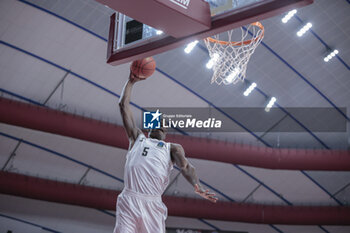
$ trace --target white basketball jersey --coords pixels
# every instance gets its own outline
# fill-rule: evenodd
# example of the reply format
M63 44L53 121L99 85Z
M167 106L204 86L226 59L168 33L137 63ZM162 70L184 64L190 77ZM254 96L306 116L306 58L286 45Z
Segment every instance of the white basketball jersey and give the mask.
M125 188L143 194L159 196L162 195L169 182L169 176L173 166L170 154L170 143L151 138L147 138L144 134L140 133L132 148L127 154L127 158L125 166L124 176Z

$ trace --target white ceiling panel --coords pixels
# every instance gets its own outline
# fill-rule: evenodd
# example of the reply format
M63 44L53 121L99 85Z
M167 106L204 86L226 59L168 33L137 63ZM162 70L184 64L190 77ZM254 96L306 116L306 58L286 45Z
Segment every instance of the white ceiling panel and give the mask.
M277 232L270 226L262 224L255 224L236 222L229 222L212 220L208 220L209 223L213 224L218 227L222 230L243 232L252 233L262 233L260 232L269 233L273 233Z
M1 56L0 69L0 76L1 74L0 84L2 88L8 91L14 92L17 94L37 100L44 101L54 89L57 84L64 73L60 70L41 61L18 51L4 45L1 45L3 52L7 55Z
M212 228L197 219L188 218L178 217L169 216L166 221L166 226L171 228L175 228L179 227L182 228L197 229L212 230Z
M62 86L58 88L54 95L50 99L47 104L54 106L59 104L67 106L63 110L70 112L74 112L79 115L83 115L87 117L91 117L96 119L101 120L115 122L118 117L120 119L118 103L118 99L117 97L98 88L70 74L64 79L63 90L62 91ZM138 113L137 109L134 110Z
M0 168L2 169L6 168L5 169L9 166L4 167L6 163L11 156L11 155L15 150L15 149L18 144L18 142L14 140L8 138L1 135L0 138ZM0 127L0 132L2 132L1 125Z
M211 138L227 142L231 142L239 144L246 144L254 146L264 146L264 144L250 133L246 132L209 132L211 133L205 132L201 132L197 133L193 132L190 132L189 135L196 137L204 137ZM256 136L259 137L259 133L255 133Z
M194 189L184 177L180 174L176 179L174 182L172 182L178 172L175 168L172 172L172 178L169 183L172 183L164 194L167 195L174 196L178 196L192 198L199 198L201 197L196 194L195 195ZM220 195L218 195L220 200L227 201L227 199L225 199ZM206 180L204 179L203 179L204 181ZM215 184L212 185L215 186Z
M1 18L0 31L0 37L1 39L4 33L5 33L7 29L11 24L11 22L10 22L5 18L3 18L3 14L1 11L0 16L1 14L0 18L1 16L0 20ZM1 7L2 10L6 8Z
M285 233L323 233L324 231L317 226L303 226L285 225L276 225L276 227L277 227Z
M247 198L245 202L248 203L264 204L271 205L286 205L286 204L281 198L274 194L269 190L265 187L261 185L256 189L254 189L250 196L245 197Z
M315 24L315 30L319 35L322 38L332 46L337 46L335 47L342 50L339 51L344 51L341 56L342 56L344 60L348 62L350 57L348 51L349 53L349 47L342 43L349 39L349 34L346 33L347 26L346 22L349 22L349 3L345 0L346 1L341 0L335 1L319 0L314 3L312 7L305 8L305 11L301 11L300 13L303 17L307 18L311 18L318 24Z
M22 7L24 4L24 10L16 17L13 15L9 15L7 19L11 21L11 25L3 35L2 39L21 48L43 57L56 63L69 64L77 58L78 54L76 54L68 44L64 46L71 37L75 38L76 45L78 45L80 40L85 34L86 32L77 29L76 27L61 20L57 20L57 18L35 8L17 1L16 2L17 5ZM67 56L68 49L71 49L71 55ZM74 37L75 33L79 35L78 38ZM63 39L60 41L57 39Z
M309 179L299 171L279 170L271 170L258 168L248 167L243 166L246 170L256 177L258 177L265 184L280 194L289 201L294 204L301 204L307 202L311 204L316 205L321 204L334 205L335 203L328 195Z
M183 88L174 82L170 80L163 75L156 71L155 75L154 75L147 80L143 82L136 83L135 88L133 92L134 95L132 99L141 106L148 106L153 107L157 106L170 107L207 107L208 105L188 91ZM158 59L155 60L158 61Z
M287 24L284 24L279 20L283 17L275 17L264 21L271 27L270 31L274 31L277 35L271 38L267 31L264 41L302 75L325 94L329 94L331 98L333 93L329 92L335 88L330 87L336 83L337 83L336 88L346 92L347 91L342 84L343 80L339 79L345 67L339 62L335 63L332 61L328 63L323 62L323 58L326 52L326 49L321 42L309 32L300 38L296 36L295 32L303 25L295 19L291 19ZM311 18L300 16L302 19L311 20L314 26L312 29L317 33L319 32L314 28L321 26L323 23ZM306 84L300 77L296 76L292 82L304 84L297 89L298 90L305 88ZM311 102L305 102L308 98L304 98L304 101L297 101L300 103L305 103L305 106L315 106L315 101ZM289 75L284 74L279 76L284 79L281 82L282 86L288 79ZM313 5L301 9L300 12L304 12L311 8L315 9ZM307 92L307 97L312 93L317 93L316 91L311 89L311 92ZM274 42L278 40L283 42L280 46L275 43ZM327 37L323 38L327 44ZM324 84L320 84L320 80L323 80ZM281 66L275 66L275 68L281 68ZM282 36L283 40L279 37Z
M22 143L18 149L15 157L12 161L13 170L19 171L21 173L25 173L29 174L33 176L46 177L44 178L63 180L74 183L77 182L84 172L84 167L78 164L60 157L51 153L42 150L26 144Z
M89 186L100 187L98 188L109 189L118 191L122 191L124 184L115 178L108 176L105 175L93 170L90 170L87 174L83 180L82 178L81 184ZM120 179L124 179L123 174L120 174L120 169L117 174L113 174L113 176L118 178Z
M10 17L14 14L17 14L22 11L25 5L21 4L18 4L17 2L10 0L3 0L5 1L1 1L1 6L6 6L6 9L5 7L1 7L1 11L0 9L1 14L0 18L6 18Z
M333 194L345 186L350 183L350 172L332 171L328 172L316 171L307 171L307 175L308 174L315 179L324 187L330 192Z
M240 171L231 164L201 160L197 159L191 159L191 163L195 166L198 176L206 182L213 185L216 188L236 201L239 202L243 201L258 185L258 183ZM224 199L223 201L229 201Z
M48 148L53 151L69 157L78 161L85 163L103 171L122 178L125 161L126 150L116 148L80 140L32 130L6 125L1 125L1 131L17 137L22 138L42 147ZM34 148L28 145L25 149L30 149L43 152L43 156L53 157L63 161L68 161L65 159L39 149ZM88 168L74 163L84 171ZM79 171L79 178L83 175ZM28 154L35 154L33 151ZM55 166L59 167L57 162ZM35 158L33 161L37 161ZM69 175L68 171L67 175Z
M38 227L33 226L20 222L10 219L4 217L0 217L0 221L1 225L0 226L0 230L3 232L7 232L10 230L12 230L12 232L38 232Z
M340 190L339 191L335 196L335 197L345 205L349 205L350 203L350 185L348 184L349 185L344 186L344 188Z
M330 232L342 233L346 233L350 232L350 226L324 226L324 228L328 230Z
M262 139L269 143L272 147L277 148L286 148L309 149L325 149L324 145L321 142L325 144L328 148L333 149L339 149L344 150L348 149L347 143L349 136L347 132L341 133L334 133L330 132L324 133L325 132L319 133L312 133L321 141L319 141L313 136L306 132L294 132L296 133L290 132L286 133L280 132L269 132L265 134L260 133L259 136L262 136ZM291 143L298 146L290 147Z
M51 180L57 178L60 180L67 180L71 182L77 182L84 173L85 169L83 166L68 160L54 153L61 153L55 150L44 143L40 143L48 139L49 137L43 133L18 127L1 124L1 132L33 144L33 145L23 142L19 146L16 151L16 155L8 166L22 173L28 173L32 175L37 175L43 177L50 177ZM62 155L72 157L71 154L64 154ZM52 150L53 152L48 151L46 150ZM18 140L12 140L16 142ZM39 148L44 147L45 149Z
M1 213L10 216L15 216L20 219L52 229L57 231L66 233L83 232L87 232L91 233L96 232L112 232L114 227L115 220L114 218L95 209L56 203L36 200L6 195L0 195ZM39 228L33 228L29 225L22 225L19 221L5 222L3 217L0 217L0 230L3 232L13 229L13 232L25 232L29 233L48 232ZM26 227L25 231L15 231L22 229L17 227L18 225L22 227Z

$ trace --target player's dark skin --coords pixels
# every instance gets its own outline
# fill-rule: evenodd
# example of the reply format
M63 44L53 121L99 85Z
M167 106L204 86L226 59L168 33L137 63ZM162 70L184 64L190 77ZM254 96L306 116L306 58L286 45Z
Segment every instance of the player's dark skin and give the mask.
M214 203L219 199L215 197L216 194L210 192L202 187L196 174L194 166L186 159L183 147L179 144L171 143L171 158L172 162L178 166L181 170L182 174L186 179L194 188L196 193L202 197ZM129 150L132 148L138 136L142 131L136 127L132 113L130 107L130 100L132 88L134 84L140 80L139 78L130 73L129 79L126 83L123 89L119 103L119 106L123 121L124 127L128 136L129 142ZM166 137L166 128L162 127L159 129L154 129L149 132L149 137L164 141Z

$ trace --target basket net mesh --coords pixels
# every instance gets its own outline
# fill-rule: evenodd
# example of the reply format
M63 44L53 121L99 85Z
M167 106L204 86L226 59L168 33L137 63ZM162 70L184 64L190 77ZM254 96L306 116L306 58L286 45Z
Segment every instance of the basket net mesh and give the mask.
M209 62L212 67L214 72L212 78L211 83L217 83L218 85L225 84L225 85L238 83L236 82L240 81L244 81L246 74L247 65L249 60L251 56L254 52L256 48L261 42L263 38L264 34L264 30L261 24L257 22L257 23L250 24L247 28L241 27L241 41L232 42L233 30L228 31L228 37L227 42L222 41L221 43L217 42L213 42L208 38L204 39L206 45L209 51L210 60ZM212 38L220 41L220 35L216 35ZM257 26L258 23L261 27Z

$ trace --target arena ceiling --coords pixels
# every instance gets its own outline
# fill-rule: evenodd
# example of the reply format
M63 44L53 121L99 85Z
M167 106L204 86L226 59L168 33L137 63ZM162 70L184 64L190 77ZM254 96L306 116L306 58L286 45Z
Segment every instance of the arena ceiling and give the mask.
M222 108L264 107L271 96L277 97L276 107L281 111L290 108L313 108L320 107L338 109L342 107L349 108L350 91L349 68L350 57L349 30L349 2L345 0L315 0L314 4L303 8L286 24L281 23L282 15L262 21L266 31L264 40L253 55L248 67L247 80L257 83L257 88L247 98L243 94L247 84L220 86L210 84L211 71L204 67L209 58L204 43L200 42L190 54L186 54L183 47L154 56L158 66L155 74L147 80L136 84L132 94L133 111L137 124L141 125L142 107L169 107L210 108L219 112ZM106 39L112 10L91 0L67 1L62 0L30 1L5 0L0 2L0 84L1 98L59 111L111 124L122 125L118 104L122 88L128 77L130 63L113 67L106 63ZM49 130L38 130L7 123L0 123L0 164L3 172L19 173L23 175L105 189L122 190L122 183L126 150L108 144L55 133ZM350 173L346 171L277 170L192 158L203 184L218 193L220 200L226 202L289 206L348 206L350 201ZM3 216L10 216L61 232L87 232L86 225L91 222L90 232L101 231L110 232L114 225L113 211L95 209L22 198L1 194L0 201L0 229L5 232L4 226L11 226L31 232L38 232L22 223ZM346 132L313 132L299 120L299 126L305 130L297 133L285 132L252 132L247 124L241 132L219 133L191 133L192 136L248 145L254 147L305 149L348 150L350 137L348 125ZM349 232L349 226L256 224L169 216L167 223L169 227L183 227L203 229L215 229L248 232ZM196 198L192 188L175 168L171 177L172 183L164 194L177 197ZM312 22L313 28L302 37L296 36L296 31L306 22ZM328 49L337 49L340 53L327 63L323 61ZM339 116L349 122L349 113L339 112ZM61 126L57 124L55 128L59 130Z

